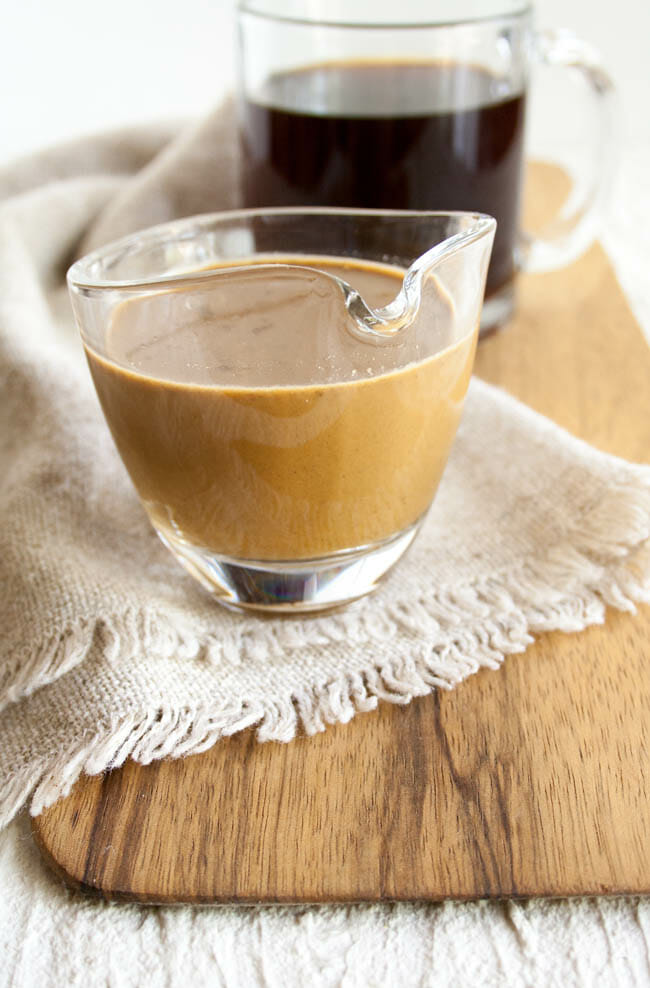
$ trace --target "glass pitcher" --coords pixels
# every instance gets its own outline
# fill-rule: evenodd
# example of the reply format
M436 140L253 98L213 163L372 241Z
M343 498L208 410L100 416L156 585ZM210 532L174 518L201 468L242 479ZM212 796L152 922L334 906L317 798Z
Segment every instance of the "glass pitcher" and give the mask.
M312 611L339 605L368 593L411 544L433 499L455 435L471 373L495 222L484 214L313 209L248 210L190 218L160 226L109 245L75 263L67 274L72 304L101 406L118 450L157 533L183 566L225 605L274 611Z

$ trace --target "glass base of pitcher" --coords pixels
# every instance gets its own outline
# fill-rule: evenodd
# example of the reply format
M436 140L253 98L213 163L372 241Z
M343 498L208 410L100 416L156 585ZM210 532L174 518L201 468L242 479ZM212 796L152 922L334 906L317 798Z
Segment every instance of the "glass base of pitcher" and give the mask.
M380 542L334 553L323 557L297 561L260 561L228 557L190 544L174 535L157 529L159 537L185 568L225 606L238 609L250 609L270 612L299 613L321 611L341 606L366 595L375 589L379 580L386 574L410 546L420 525L419 521L395 536Z
M479 337L483 338L501 327L511 319L514 313L515 302L514 278L489 296L485 298L481 315Z

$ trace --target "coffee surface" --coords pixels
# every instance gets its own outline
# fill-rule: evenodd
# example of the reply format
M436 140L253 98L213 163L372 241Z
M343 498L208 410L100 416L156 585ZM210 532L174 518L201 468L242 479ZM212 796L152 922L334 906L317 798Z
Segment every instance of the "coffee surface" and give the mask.
M405 362L404 343L368 345L350 333L339 285L327 273L351 283L374 307L392 300L401 285L400 273L390 267L340 259L290 258L291 267L223 268L188 291L179 286L155 298L135 298L117 307L106 335L104 356L85 347L99 398L121 456L156 528L164 535L234 559L300 560L375 542L405 529L425 512L435 493L457 426L473 362L476 331L430 356ZM453 310L447 297L429 287L428 332L452 332Z
M524 128L525 96L511 91L507 82L476 66L449 62L367 62L324 64L271 77L264 89L243 104L241 133L244 168L244 197L248 206L311 205L409 209L481 211L496 217L498 223L487 281L487 296L506 284L514 273L514 256L517 243Z

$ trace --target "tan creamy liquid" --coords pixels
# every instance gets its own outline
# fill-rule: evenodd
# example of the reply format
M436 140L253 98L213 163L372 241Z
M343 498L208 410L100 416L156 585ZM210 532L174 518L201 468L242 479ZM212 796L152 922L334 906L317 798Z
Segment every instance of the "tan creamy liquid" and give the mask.
M190 293L174 288L153 303L137 298L118 306L107 332L105 358L85 348L96 389L120 454L157 529L217 554L252 560L293 560L310 558L379 541L408 527L426 511L435 493L457 426L473 363L476 332L436 354L404 366L403 346L372 346L351 335L338 284L306 268L290 269L285 278L260 267L243 272L226 270L203 289ZM373 306L385 304L398 293L400 271L367 262L317 258L313 265L348 282ZM440 294L429 302L427 333L449 332L450 303ZM292 265L308 259L290 258Z

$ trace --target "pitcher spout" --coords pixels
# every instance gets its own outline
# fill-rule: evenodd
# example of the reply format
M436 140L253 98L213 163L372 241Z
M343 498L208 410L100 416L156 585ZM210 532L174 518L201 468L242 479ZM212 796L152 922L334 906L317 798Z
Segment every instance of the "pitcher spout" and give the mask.
M445 215L454 219L457 231L431 247L413 261L405 272L399 292L391 302L382 307L371 308L357 290L344 284L345 304L356 330L365 338L375 342L393 340L415 322L421 309L425 280L448 266L448 278L442 279L453 306L475 307L479 316L485 289L486 275L496 228L495 219L483 213L449 213ZM414 214L419 220L428 215L432 217L440 214Z

